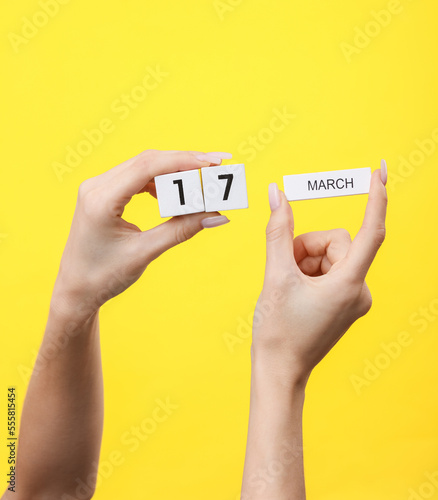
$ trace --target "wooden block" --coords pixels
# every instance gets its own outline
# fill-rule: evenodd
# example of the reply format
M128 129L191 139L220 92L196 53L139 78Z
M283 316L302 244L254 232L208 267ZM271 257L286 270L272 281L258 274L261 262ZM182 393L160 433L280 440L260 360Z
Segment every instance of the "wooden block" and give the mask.
M200 177L199 170L192 170L188 171L166 174L155 177L155 183L160 213L161 217L167 217L176 216L193 213L204 212L205 210Z
M248 208L248 202L245 169L243 164L235 164L233 165L225 165L205 167L201 169L202 181L206 212Z

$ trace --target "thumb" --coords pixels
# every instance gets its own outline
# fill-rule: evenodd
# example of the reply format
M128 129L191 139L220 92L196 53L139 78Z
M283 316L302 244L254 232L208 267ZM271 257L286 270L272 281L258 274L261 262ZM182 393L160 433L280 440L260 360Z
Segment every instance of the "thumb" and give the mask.
M285 194L279 190L276 182L269 185L269 200L271 211L271 215L266 230L266 251L267 255L266 262L266 279L273 279L277 281L279 277L292 270L297 271L298 267L295 261L293 249L294 227L294 221L292 209L286 198Z
M229 219L225 216L220 215L217 211L208 213L203 212L201 213L191 214L174 217L163 223L147 231L140 233L139 238L139 242L147 261L150 262L167 250L191 238L200 231L205 228L214 227L228 223Z

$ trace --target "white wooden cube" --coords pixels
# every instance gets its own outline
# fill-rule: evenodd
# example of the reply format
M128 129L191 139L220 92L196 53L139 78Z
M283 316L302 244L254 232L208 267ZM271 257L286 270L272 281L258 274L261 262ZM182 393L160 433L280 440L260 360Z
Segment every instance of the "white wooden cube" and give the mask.
M238 209L248 208L248 202L245 169L243 164L236 164L232 165L225 165L205 167L201 169L205 207L206 212L214 211Z
M188 171L166 174L155 177L155 182L158 204L161 217L166 217L177 216L191 213L204 212L205 210L200 177L198 169Z

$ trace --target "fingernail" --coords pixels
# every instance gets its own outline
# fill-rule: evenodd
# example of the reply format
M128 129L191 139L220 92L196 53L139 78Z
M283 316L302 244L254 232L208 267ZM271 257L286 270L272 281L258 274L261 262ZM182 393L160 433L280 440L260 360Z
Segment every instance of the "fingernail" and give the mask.
M387 165L385 160L383 158L381 161L381 179L383 184L386 185L387 181Z
M209 217L202 220L201 223L204 228L211 228L220 226L226 224L231 221L225 216L220 215L222 216L219 216Z
M205 161L211 163L221 163L221 158L212 155L206 154L199 154L194 157L200 161Z
M275 183L271 183L269 186L269 200L271 211L273 211L279 208L281 203L280 199L280 195L278 187L279 186Z
M232 154L231 153L223 152L209 152L206 154L221 158L222 159L230 159L232 158Z

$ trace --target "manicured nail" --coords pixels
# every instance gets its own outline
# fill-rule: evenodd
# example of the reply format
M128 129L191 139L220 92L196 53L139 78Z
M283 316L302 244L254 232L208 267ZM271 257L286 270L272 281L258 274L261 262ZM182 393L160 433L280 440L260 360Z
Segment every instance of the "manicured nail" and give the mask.
M231 153L223 152L209 152L206 154L221 158L222 159L230 159L232 158L232 154Z
M271 211L273 211L279 208L281 203L280 199L280 195L278 187L279 186L275 183L271 183L269 186L269 200Z
M221 163L221 158L213 156L214 155L204 154L200 154L195 156L199 161L202 161L212 163Z
M386 185L387 181L387 165L385 160L383 158L381 161L381 179L383 184Z
M219 216L209 217L202 220L201 223L204 228L211 228L220 226L228 223L231 221L225 216L220 215L222 216Z

